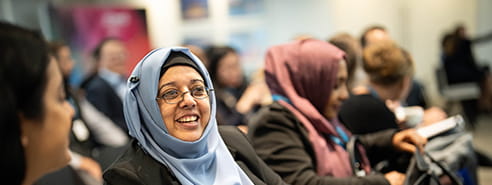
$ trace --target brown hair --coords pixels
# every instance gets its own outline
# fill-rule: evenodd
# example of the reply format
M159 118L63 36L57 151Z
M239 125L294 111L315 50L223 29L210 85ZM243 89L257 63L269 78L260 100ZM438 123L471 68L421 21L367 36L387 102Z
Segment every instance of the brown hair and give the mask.
M408 52L401 48L393 42L389 41L385 41L373 44L372 44L366 48L363 52L363 65L364 69L367 73L371 82L381 85L392 85L397 83L401 81L405 76L409 76L413 75L414 71L413 61L411 57Z
M362 56L362 50L361 46L358 42L354 37L347 33L340 33L330 38L329 42L345 52L345 59L347 64L348 80L348 84L351 85L354 79L354 76L357 65L360 65L360 61Z

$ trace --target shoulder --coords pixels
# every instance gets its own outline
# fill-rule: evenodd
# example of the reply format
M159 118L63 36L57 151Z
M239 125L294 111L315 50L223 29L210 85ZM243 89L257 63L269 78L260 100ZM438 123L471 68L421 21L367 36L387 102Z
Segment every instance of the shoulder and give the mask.
M224 142L235 159L236 159L238 154L239 155L246 156L247 159L250 156L254 156L256 155L254 150L251 144L246 135L242 132L235 126L223 125L223 126L218 126L220 134Z
M395 116L393 112L389 110L383 101L377 98L370 95L357 95L350 98L344 102L340 109L339 114L339 120L354 134L363 134L396 127L397 125ZM371 127L367 127L367 125L371 125Z
M248 124L250 128L250 129L254 130L258 127L262 127L271 124L287 127L295 127L296 123L300 123L293 113L285 107L282 105L276 102L275 102L270 105L264 107L259 110L256 116L252 117Z
M253 145L260 157L264 154L259 150L263 150L270 153L273 148L285 148L300 147L309 149L311 145L309 141L309 135L307 130L298 118L288 109L279 103L275 102L259 111L258 115L251 119L249 126L248 136L252 141Z
M371 95L355 95L346 100L343 104L340 111L340 115L342 116L359 115L364 114L385 113L390 113L392 114L390 110L388 109L383 101Z
M106 88L111 86L102 78L98 75L96 75L86 83L86 89L87 91L96 90L100 90L100 88Z
M137 141L133 140L131 145L104 173L103 178L107 184L148 184L146 185L155 184L162 184L166 181L168 185L172 182L176 180L167 167L161 164L146 153L143 150L139 145L138 147Z
M370 104L382 104L383 102L377 98L369 94L363 94L359 95L353 95L349 97L350 98L344 101L344 106L354 106L357 104L365 104L363 105Z
M257 155L255 151L250 142L244 133L239 130L236 126L227 126L219 126L219 131L223 140L232 156L237 164L254 183L255 184L283 184L282 179L265 164Z

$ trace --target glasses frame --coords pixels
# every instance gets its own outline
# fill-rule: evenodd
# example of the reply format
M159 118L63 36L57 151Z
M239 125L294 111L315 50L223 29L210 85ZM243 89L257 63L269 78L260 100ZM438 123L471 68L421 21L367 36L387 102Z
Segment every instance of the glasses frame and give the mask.
M194 94L191 94L191 90L185 91L183 92L179 90L176 90L180 93L177 98L180 97L182 98L178 101L174 103L172 103L168 102L168 100L164 98L160 97L155 97L156 101L163 100L164 100L165 103L170 104L177 104L182 101L184 100L184 96L186 93L190 93L190 94L193 98L198 100L202 100L208 97L209 97L209 93L212 91L214 91L215 90L207 87L205 87L206 94L207 95L201 98L198 98L192 95Z

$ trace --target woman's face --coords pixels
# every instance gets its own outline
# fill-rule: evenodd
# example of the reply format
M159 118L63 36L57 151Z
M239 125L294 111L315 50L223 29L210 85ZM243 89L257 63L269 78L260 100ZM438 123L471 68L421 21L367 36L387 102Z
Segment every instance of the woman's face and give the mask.
M339 63L336 82L333 91L332 91L329 99L325 106L323 114L326 118L330 120L336 118L339 111L339 109L344 100L348 99L347 80L347 69L346 62L342 59Z
M217 67L217 75L218 79L217 79L223 86L227 87L231 87L233 88L238 87L242 84L243 76L240 63L239 62L239 58L237 54L232 52L228 52L220 61Z
M47 81L43 97L44 114L42 120L35 120L24 118L21 113L21 140L25 150L27 169L36 172L49 172L64 166L70 161L69 148L69 135L72 118L74 114L74 110L67 100L63 86L61 73L54 58L52 58L47 69Z
M169 104L163 99L159 99L158 102L160 109L162 118L169 134L181 140L190 142L198 140L201 136L207 125L210 118L210 105L209 98L199 99L193 98L188 91L199 88L204 88L205 84L201 76L194 68L187 66L179 66L179 65L170 68L165 72L159 81L159 86L158 97L163 97L165 94L179 91L180 96L178 96L179 101L175 104ZM183 95L180 92L188 92Z
M72 58L70 49L68 46L64 46L60 48L57 54L57 57L60 67L62 71L62 75L66 77L68 77L70 74L73 68L74 64L74 62Z

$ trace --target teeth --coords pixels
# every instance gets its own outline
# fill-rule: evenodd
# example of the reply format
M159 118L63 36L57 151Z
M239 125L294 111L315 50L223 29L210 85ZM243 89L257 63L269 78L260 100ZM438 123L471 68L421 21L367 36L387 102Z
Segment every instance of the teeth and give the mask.
M177 121L182 122L188 122L195 121L199 118L196 116L186 116L184 117L183 117L177 120Z

